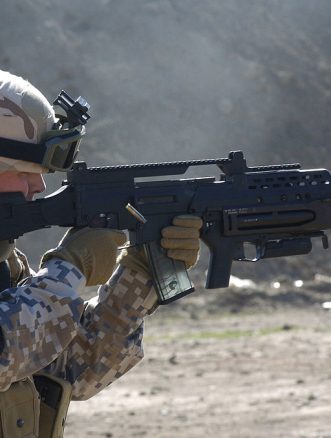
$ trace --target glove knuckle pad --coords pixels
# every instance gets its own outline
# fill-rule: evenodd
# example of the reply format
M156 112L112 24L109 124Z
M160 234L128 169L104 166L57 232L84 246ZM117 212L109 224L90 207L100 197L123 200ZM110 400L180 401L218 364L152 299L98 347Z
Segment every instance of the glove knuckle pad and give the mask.
M195 250L199 249L199 241L195 239L174 239L164 238L162 239L161 240L161 246L166 249L176 249L191 250Z
M180 215L182 216L178 216L173 219L173 224L177 226L181 226L189 228L200 229L202 226L203 222L201 218L197 216L187 215Z
M175 238L190 239L188 238L198 239L199 237L199 232L197 229L182 227L177 226L173 226L171 227L167 227L162 230L162 236L166 238Z

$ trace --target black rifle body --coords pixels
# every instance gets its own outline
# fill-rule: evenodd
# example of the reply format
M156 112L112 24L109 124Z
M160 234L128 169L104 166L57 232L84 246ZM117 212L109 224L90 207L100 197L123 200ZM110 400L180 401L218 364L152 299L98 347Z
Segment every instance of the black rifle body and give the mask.
M256 261L260 259L309 253L311 249L311 237L322 237L323 247L327 248L327 239L323 231L331 229L331 175L327 169L301 170L298 164L256 167L247 167L242 152L230 152L229 158L186 162L88 168L84 162L77 162L67 174L67 179L58 191L43 199L27 202L18 194L0 194L0 239L14 239L27 232L55 225L69 227L105 227L129 231L131 244L141 245L160 240L160 229L170 224L174 216L188 214L200 216L203 220L201 238L210 250L210 260L206 284L206 288L228 287L232 260L245 260ZM222 172L220 181L212 177L187 179L155 180L158 176L183 174L189 166L216 164ZM254 257L247 258L245 246L248 242L254 245ZM151 181L136 181L142 177L155 178Z

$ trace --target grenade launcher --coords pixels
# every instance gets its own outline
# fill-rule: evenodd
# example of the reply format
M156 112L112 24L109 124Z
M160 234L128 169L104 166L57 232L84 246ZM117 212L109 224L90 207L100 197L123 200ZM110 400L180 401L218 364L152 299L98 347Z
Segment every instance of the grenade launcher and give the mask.
M229 158L146 164L123 165L107 167L87 167L85 162L76 162L67 173L67 178L60 189L43 199L27 202L21 194L0 194L0 240L15 239L27 232L56 225L67 227L101 227L128 230L131 245L144 246L152 267L160 303L167 303L192 291L192 285L182 263L171 260L165 255L158 244L161 229L170 224L174 216L184 214L199 215L203 220L201 238L210 250L210 261L205 288L223 288L228 286L232 261L257 261L264 258L279 257L309 253L312 249L311 238L320 236L324 248L328 248L328 241L324 231L331 228L331 173L324 169L302 170L298 164L290 164L253 167L247 167L242 151L230 152ZM160 176L183 175L189 167L216 164L221 172L220 179L210 177L160 180ZM254 247L253 255L247 254L250 244ZM153 180L137 181L147 177Z

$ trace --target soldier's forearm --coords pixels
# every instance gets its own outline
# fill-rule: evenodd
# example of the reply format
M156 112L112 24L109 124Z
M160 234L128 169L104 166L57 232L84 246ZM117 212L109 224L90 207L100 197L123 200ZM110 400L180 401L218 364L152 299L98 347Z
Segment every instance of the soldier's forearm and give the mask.
M120 267L107 284L102 286L99 291L99 295L88 301L81 321L81 325L77 335L63 355L48 367L46 371L70 381L73 386L73 399L80 400L89 398L124 374L141 360L143 356L142 340L143 332L143 319L154 307L156 298L151 280L136 272L126 268Z

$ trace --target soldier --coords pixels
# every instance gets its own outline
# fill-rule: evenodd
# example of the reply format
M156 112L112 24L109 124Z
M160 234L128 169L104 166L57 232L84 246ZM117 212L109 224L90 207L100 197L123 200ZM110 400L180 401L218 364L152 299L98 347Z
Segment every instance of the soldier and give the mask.
M125 234L120 231L104 229L72 229L67 232L57 247L43 255L38 273L32 272L24 255L11 242L0 242L0 280L1 284L0 303L0 437L61 437L70 400L87 400L132 368L143 356L142 342L144 318L158 307L149 266L143 254L133 249L123 251L116 265L117 249L125 243ZM29 200L45 189L43 174L48 172L46 159L43 166L36 160L28 160L43 141L56 133L67 144L71 135L57 120L53 108L42 94L24 79L0 70L0 192L20 192ZM173 225L162 230L163 237L161 244L172 258L183 260L188 267L193 266L198 258L200 218L190 216L174 218ZM79 296L85 285L101 285L96 296L85 303Z

